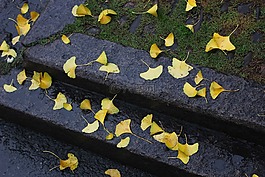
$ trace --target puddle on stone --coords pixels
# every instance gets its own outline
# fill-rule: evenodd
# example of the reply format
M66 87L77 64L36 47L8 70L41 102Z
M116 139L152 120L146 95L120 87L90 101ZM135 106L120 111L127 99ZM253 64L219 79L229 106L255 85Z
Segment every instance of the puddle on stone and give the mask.
M129 30L131 34L132 33L136 33L135 32L139 26L140 24L142 15L138 15L131 25Z

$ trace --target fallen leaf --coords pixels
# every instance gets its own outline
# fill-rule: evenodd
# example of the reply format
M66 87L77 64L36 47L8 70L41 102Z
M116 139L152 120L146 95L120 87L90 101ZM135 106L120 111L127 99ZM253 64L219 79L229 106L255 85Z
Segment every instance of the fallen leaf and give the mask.
M12 79L10 84L8 85L9 84L4 84L3 87L6 92L11 93L17 90L17 88L13 86L13 79Z
M31 80L31 87L30 85L29 90L34 90L39 88L40 81L41 75L40 77L41 73L34 71L34 73Z
M104 121L108 111L107 109L101 109L103 110L99 110L95 115L94 118L100 121L102 125L104 125Z
M92 14L89 8L88 8L83 4L78 5L80 6L76 5L72 8L72 14L77 17L82 17L88 15L92 16Z
M164 39L165 41L165 46L169 47L173 45L174 43L174 34L172 32Z
M117 145L118 148L124 148L128 146L130 141L130 137L125 137L127 138L121 139L121 140Z
M21 35L27 36L25 35L29 32L30 28L30 24L26 24L25 26L21 26L15 25L17 31L19 36L23 36Z
M148 70L146 72L140 73L140 77L146 80L153 80L159 78L163 71L163 67L164 66L160 65L154 68L152 68L146 63L142 60L143 64L144 62L145 64L148 68Z
M194 25L190 24L184 26L187 27L189 30L190 28L190 32L191 30L193 34L194 32Z
M170 133L165 133L164 140L163 140L166 146L170 149L175 147L178 143L178 137L176 133L174 132Z
M227 90L222 87L222 86L217 83L218 82L213 81L210 86L210 94L213 99L216 99L219 94L223 92L234 92L239 90Z
M75 62L76 58L74 55L73 57L72 57L66 61L64 65L63 64L63 69L66 74L71 78L76 78L75 70L77 66Z
M4 40L1 45L0 48L1 51L2 49L2 53L1 57L7 56L11 56L15 58L16 58L17 54L15 50L14 49L10 49L10 47L6 42L5 40Z
M57 95L56 99L54 99L55 104L54 105L53 110L56 110L64 108L64 103L67 103L67 99L64 94L63 95L60 91Z
M106 140L112 140L114 138L114 134L112 133L110 133L106 136Z
M90 101L91 100L85 99L81 102L80 107L80 109L84 110L88 110L92 111L92 109Z
M252 177L260 177L258 175L254 174L253 173Z
M187 164L189 161L189 156L185 155L182 151L178 151L178 153L177 158L181 160L184 164Z
M107 24L111 21L111 17L107 15L110 15L108 14L112 15L116 15L118 14L114 11L110 9L107 9L103 10L100 14L98 18L98 20L100 23L101 24Z
M164 131L160 126L159 127L157 123L153 121L151 125L150 132L151 137L152 135L163 132Z
M89 133L87 134L92 133L98 130L99 126L99 122L100 121L96 120L94 122L90 124L90 123L87 122L87 126L83 129L82 130L83 133Z
M178 142L178 154L177 158L178 158L185 164L187 164L189 160L189 156L193 155L193 154L197 153L199 145L198 143L197 143L190 145L187 143L187 138L185 135L186 141L186 143L184 144L182 144Z
M197 93L196 87L193 87L187 82L184 84L183 91L188 97L194 97L198 94Z
M168 72L175 78L180 79L178 78L183 78L189 75L189 71L190 71L194 68L186 63L186 59L183 61L178 60L177 58L173 58L172 62L172 66L168 66Z
M143 131L146 130L150 125L151 127L152 121L153 114L148 114L148 115L144 117L141 121L141 128Z
M10 47L6 42L5 40L4 40L1 45L0 48L0 50L4 51L8 51L10 48Z
M17 76L17 81L21 86L23 83L27 78L26 73L24 68Z
M28 12L29 8L28 3L24 3L20 9L21 10L21 14L24 14Z
M76 156L75 158L75 155L71 153L69 153L67 154L68 158L69 159L63 160L60 159L60 164L59 168L60 170L64 170L64 169L69 167L71 170L71 171L75 170L78 166L78 160Z
M61 40L62 40L64 44L69 44L71 42L69 38L65 35L62 35Z
M196 84L197 85L204 79L202 74L201 69L197 74L194 79L194 81Z
M105 174L110 176L111 177L121 177L121 175L119 171L120 170L114 169L109 169L105 171Z
M206 96L206 88L205 87L197 91L197 95L205 98L207 104L207 101L208 103Z
M97 59L98 60L94 60L97 62L104 65L107 65L108 61L107 62L107 57L105 51L103 51Z
M63 108L68 111L71 111L72 109L72 105L68 103L63 103Z
M100 71L104 71L108 73L107 74L105 78L106 80L107 78L110 72L111 73L119 73L120 71L117 65L113 63L107 63L107 65L104 65L99 68Z
M17 36L13 38L12 39L11 43L12 41L12 45L15 45L18 41L19 43L20 37L21 36Z
M158 55L164 51L160 50L158 46L157 47L157 43L156 45L155 43L151 45L150 50L149 52L151 57L153 58L157 58Z
M131 119L127 119L120 122L120 123L116 125L115 135L118 137L123 134L125 133L129 133L132 134L132 132L130 128Z
M189 11L193 8L197 6L196 4L196 0L188 0L187 2L185 11Z
M52 82L52 79L50 75L46 72L42 73L40 73L41 78L40 76L40 82L39 87L43 89L47 89L51 86Z
M158 7L158 6L157 4L153 5L150 9L145 12L148 13L156 17L158 17L157 11Z
M231 51L236 49L236 48L230 41L230 36L235 32L238 27L238 24L237 27L227 36L222 36L217 33L215 33L213 34L213 38L208 42L206 46L205 51L208 52L213 49L219 49L223 51L225 50L227 51Z
M101 102L101 107L102 111L104 109L108 111L107 113L110 114L116 114L120 111L119 110L113 103L114 98L115 99L117 95L115 95L111 100L108 98L104 98Z
M40 15L39 13L35 11L31 11L30 14L30 19L33 23L37 20Z

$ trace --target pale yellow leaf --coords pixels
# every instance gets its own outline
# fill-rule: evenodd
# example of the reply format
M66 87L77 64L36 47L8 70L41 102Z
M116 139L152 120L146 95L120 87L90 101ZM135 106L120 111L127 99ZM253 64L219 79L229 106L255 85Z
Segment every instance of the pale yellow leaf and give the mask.
M15 36L17 37L12 38L12 45L15 45L18 41L19 43L20 37L20 36Z
M17 81L21 86L23 83L27 78L26 73L24 68L17 76Z
M120 71L117 65L113 63L107 63L107 65L104 65L99 68L100 71L104 71L108 73L119 73Z
M149 67L147 71L142 73L140 73L140 77L146 80L153 80L159 78L163 71L163 67L164 66L160 65L154 68Z
M67 103L67 99L64 94L63 94L60 92L59 92L56 98L57 99L54 99L55 104L54 105L53 110L63 109L62 108L64 107L64 103Z
M94 122L90 124L88 122L88 125L83 129L82 130L83 133L89 133L87 134L92 133L98 130L99 126L99 122L100 121L96 120Z
M10 47L6 42L5 40L4 40L1 45L0 48L0 50L4 51L8 51L10 48Z
M121 140L117 145L118 148L124 148L128 146L130 141L130 137L125 137L127 138L121 139Z
M121 177L121 175L119 171L120 170L114 169L109 169L105 171L105 174L110 176L111 177Z
M129 133L132 134L132 132L130 128L131 119L127 119L120 122L120 123L116 125L115 134L117 137L118 137L123 134L125 133Z
M146 130L150 125L151 127L152 121L153 114L149 114L143 118L141 122L141 128L143 131Z
M66 61L64 65L63 64L63 69L66 74L67 72L67 75L71 78L76 78L75 70L77 66L75 62L76 58L74 55L73 57L72 57Z
M15 50L14 49L10 49L7 51L3 51L1 57L8 56L12 56L14 58L18 57L17 56L17 54Z
M39 87L43 89L47 89L51 86L52 82L52 79L50 75L46 72L42 73L41 74Z
M109 14L113 15L117 15L118 14L114 11L110 9L107 9L103 10L100 14L98 18L98 20L100 23L101 24L107 24L111 21L111 17L107 15L109 15Z
M187 164L189 161L189 156L188 156L181 151L178 151L178 155L177 158L181 160L184 164Z
M149 52L151 57L153 58L157 58L158 55L162 52L164 51L160 50L158 46L157 47L157 43L156 45L155 43L151 45L150 50Z
M11 82L8 86L8 84L4 84L3 87L6 92L11 93L17 90L17 88L13 86L13 78Z
M197 91L195 87L193 87L187 82L184 84L183 91L188 97L195 97L197 95Z
M114 100L116 96L113 96L115 97L111 100L108 98L104 98L101 102L101 109L105 109L109 112L106 113L111 114L116 114L120 111L119 110L113 103L113 99Z
M213 36L213 38L208 42L206 46L205 51L208 52L213 49L219 49L225 51L223 50L230 51L235 50L236 48L230 41L230 37L231 33L229 36L222 36L217 33L214 33Z

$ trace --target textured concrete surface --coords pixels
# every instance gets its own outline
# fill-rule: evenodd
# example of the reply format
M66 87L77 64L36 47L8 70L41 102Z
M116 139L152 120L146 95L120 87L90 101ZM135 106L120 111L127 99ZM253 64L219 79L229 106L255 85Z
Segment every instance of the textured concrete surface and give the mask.
M211 69L195 66L188 77L181 79L174 79L167 71L167 66L171 65L171 59L161 57L157 60L151 59L147 51L138 50L107 41L98 39L82 34L75 34L71 36L71 45L65 45L61 40L57 40L50 44L44 46L38 45L27 49L24 56L26 60L25 66L31 70L49 71L56 79L61 80L67 83L106 94L113 93L118 93L121 99L161 112L174 116L175 119L187 120L217 130L226 132L232 135L260 143L265 144L263 140L265 133L265 117L257 116L265 111L265 93L264 95L265 86L250 82L238 77L226 75L215 71ZM216 81L222 85L225 89L239 89L239 91L231 93L229 92L221 93L216 100L210 99L209 89L210 81L206 82L208 103L202 98L188 98L182 91L183 85L187 81L194 85L193 79L197 73L201 68L204 77L212 81ZM108 57L108 61L115 63L119 66L121 72L118 74L110 74L107 80L104 80L105 72L98 71L100 64L95 63L91 66L85 67L78 67L76 71L77 79L70 79L63 72L63 65L71 56L77 56L76 64L83 64L96 59L104 49ZM140 73L146 71L147 67L140 61L142 59L152 67L158 66L161 63L164 67L164 71L159 79L152 81L146 81L138 76Z
M27 91L31 82L26 82L24 86L20 86L16 83L17 91L13 93L6 93L1 86L0 91L0 113L2 118L18 123L44 133L82 147L86 150L93 151L111 159L117 160L124 164L128 164L138 168L146 170L158 176L215 176L221 177L234 176L244 176L244 173L250 174L254 173L261 174L265 174L265 162L263 158L265 154L264 147L250 142L233 138L225 134L182 121L173 118L159 113L155 111L146 109L123 102L119 100L120 96L114 102L121 112L116 115L109 115L104 125L112 132L114 132L116 124L124 119L131 118L132 122L131 128L134 133L147 139L153 142L153 145L131 136L131 144L125 149L119 149L115 146L120 140L117 138L111 141L104 141L106 134L101 125L99 130L92 134L86 135L80 132L86 125L85 121L81 118L81 114L85 116L90 123L94 120L92 113L87 112L83 112L78 108L81 101L85 98L89 98L92 104L92 108L96 111L100 109L100 101L107 96L97 94L93 92L79 90L75 87L67 87L57 82L53 83L52 88L48 90L49 95L54 99L59 92L63 92L66 96L69 102L72 102L73 110L69 112L65 110L52 111L52 108L54 103L45 96L45 92L39 89L35 91ZM163 145L153 140L149 135L148 131L143 132L140 128L140 119L149 113L153 113L155 122L161 121L166 130L179 132L181 126L183 126L183 133L187 134L189 144L199 142L199 151L190 158L190 162L186 165L182 164L178 159L168 159L169 156L177 156L176 152L170 151ZM8 75L0 77L0 85L7 83L16 78L18 71L14 71ZM184 143L184 135L180 140Z
M52 138L39 133L37 133L22 127L16 124L10 123L0 119L0 154L1 158L0 165L0 176L12 177L17 177L21 176L26 177L40 177L69 176L106 177L104 171L110 168L115 168L120 170L123 177L153 177L155 176L134 168L117 163L106 158L84 150L75 146L62 142L56 140ZM43 150L49 150L57 154L61 159L67 159L67 153L72 152L79 160L79 166L73 173L68 169L61 171L57 168L52 171L48 170L59 164L59 160L55 157L47 153L43 153Z
M24 46L25 45L29 45L31 43L41 39L46 38L60 31L62 31L65 26L65 25L73 23L75 19L71 12L73 6L79 4L86 2L84 1L86 0L74 0L76 1L70 0L49 0L49 2L46 8L42 13L41 15L23 41Z

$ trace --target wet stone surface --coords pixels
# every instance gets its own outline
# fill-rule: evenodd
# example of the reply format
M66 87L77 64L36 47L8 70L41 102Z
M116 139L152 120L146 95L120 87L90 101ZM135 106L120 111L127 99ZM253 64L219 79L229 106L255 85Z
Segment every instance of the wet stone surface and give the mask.
M34 177L75 176L80 176L101 177L105 176L104 171L110 168L115 168L120 170L122 176L126 177L155 177L155 176L128 166L123 165L91 152L85 151L80 148L54 139L45 135L33 131L12 123L10 123L0 119L0 154L1 158L0 165L0 176L15 177L23 176L26 177ZM73 153L79 160L78 168L72 173L69 168L62 171L57 168L51 171L48 170L59 164L59 160L55 157L47 153L43 153L44 150L52 151L64 160L67 159L67 153ZM17 120L20 117L16 117Z
M121 98L120 94L114 101L114 104L120 109L120 113L108 116L105 122L105 126L113 133L117 123L128 118L132 119L131 129L134 133L153 142L152 145L146 142L129 135L131 137L131 141L128 147L124 149L120 149L116 148L119 138L109 141L104 140L107 134L101 125L98 131L92 134L86 135L80 132L86 125L85 121L81 118L81 114L90 122L94 122L93 113L81 111L79 107L81 101L86 98L91 100L93 110L96 111L100 109L100 101L107 96L97 94L93 92L80 90L75 87L68 87L60 83L55 81L52 87L48 91L49 96L53 98L60 92L64 93L73 107L73 111L60 110L54 111L52 109L54 102L45 96L45 92L39 89L35 91L27 91L30 83L26 82L24 86L20 86L16 83L17 91L13 93L6 93L0 87L0 109L1 117L29 127L36 130L79 146L87 150L95 152L111 159L120 161L124 164L129 164L133 166L153 173L159 176L192 176L196 175L225 177L231 175L241 177L245 173L249 174L256 173L265 174L264 168L265 162L263 158L265 154L264 147L247 141L233 138L225 134L182 121L177 120L173 117L167 116L160 113L129 104L119 100ZM153 140L149 135L148 130L144 132L140 129L140 121L145 115L152 113L154 116L154 121L161 122L164 128L169 132L176 131L178 133L183 125L183 134L188 134L188 144L199 143L199 152L190 157L190 161L187 165L183 165L178 159L167 159L178 154L174 151L170 151L163 145ZM19 71L14 71L9 75L0 77L0 84L6 83L16 76ZM181 143L186 142L183 135L179 138ZM55 152L62 152L56 149L48 148ZM76 154L81 159L87 159L81 155ZM60 156L67 153L63 152ZM122 138L127 137L124 134ZM29 142L24 144L31 144Z

